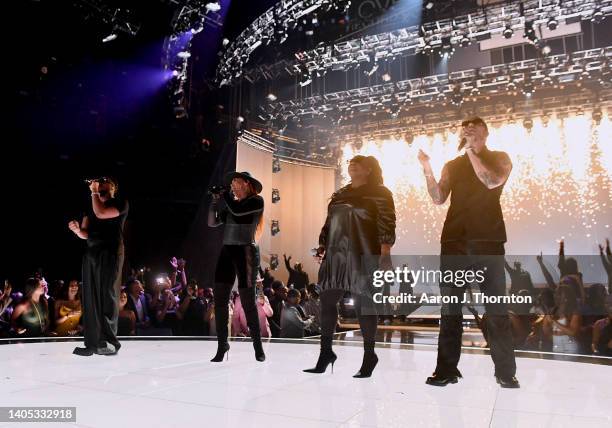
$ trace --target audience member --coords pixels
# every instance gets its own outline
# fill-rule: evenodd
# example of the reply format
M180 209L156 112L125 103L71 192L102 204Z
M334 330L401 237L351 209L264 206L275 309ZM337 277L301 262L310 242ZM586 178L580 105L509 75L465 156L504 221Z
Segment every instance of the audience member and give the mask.
M38 278L29 278L25 284L23 298L16 306L12 313L11 322L14 333L18 336L29 337L45 336L48 332L49 324L48 307L46 299L43 298L44 290L42 280Z
M309 327L312 323L312 318L308 318L304 319L300 314L298 308L300 301L300 292L295 289L290 289L287 294L286 304L282 312L281 321L281 338L303 338L305 335L305 329Z
M59 336L75 336L81 332L82 328L79 324L82 316L81 299L81 284L76 280L71 280L66 288L60 290L61 296L55 303L55 333Z

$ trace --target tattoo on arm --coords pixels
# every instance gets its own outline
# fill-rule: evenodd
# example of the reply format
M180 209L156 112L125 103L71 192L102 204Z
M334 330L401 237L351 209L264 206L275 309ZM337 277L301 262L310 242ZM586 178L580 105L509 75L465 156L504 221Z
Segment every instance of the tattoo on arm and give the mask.
M487 154L483 153L479 154L472 152L472 153L481 163L481 168L475 168L477 176L486 187L492 188L499 186L506 181L512 168L512 164L507 154L503 153L498 156L493 156L489 153Z
M432 175L426 175L427 186L428 192L430 196L435 204L443 204L446 200L450 192L449 187L449 182L448 169L446 165L445 165L442 171L440 180L438 183Z

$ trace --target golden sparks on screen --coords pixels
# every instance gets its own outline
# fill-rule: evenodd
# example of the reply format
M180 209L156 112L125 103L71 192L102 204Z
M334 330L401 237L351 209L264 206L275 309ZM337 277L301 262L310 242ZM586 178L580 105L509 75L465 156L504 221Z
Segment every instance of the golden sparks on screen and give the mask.
M592 121L590 113L562 118L552 117L545 122L538 117L533 118L533 128L528 132L521 122L497 124L489 124L488 147L493 150L502 150L508 153L513 163L513 169L502 196L502 205L506 224L528 224L542 230L555 227L555 239L577 238L600 243L604 236L597 236L596 230L612 233L612 123L606 114L598 125ZM393 192L398 215L398 235L421 233L426 243L438 242L448 203L439 207L430 202L421 166L417 159L418 150L422 149L430 156L435 175L439 178L443 164L457 156L458 128L438 133L416 136L410 145L402 139L364 140L359 145L347 144L342 148L341 174L344 183L349 182L347 161L356 154L376 156L381 165L386 186Z

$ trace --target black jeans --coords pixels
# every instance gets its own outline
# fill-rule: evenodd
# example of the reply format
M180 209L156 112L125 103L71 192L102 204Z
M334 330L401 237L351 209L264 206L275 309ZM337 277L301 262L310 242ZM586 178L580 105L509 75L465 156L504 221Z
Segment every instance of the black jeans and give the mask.
M238 286L242 306L244 310L251 337L255 340L260 338L260 332L258 315L256 303L256 282L259 265L259 251L256 245L223 245L217 264L215 276L214 298L215 310L215 319L218 342L226 342L229 334L228 329L229 314L228 307L231 291L237 276Z
M84 340L85 346L91 348L103 348L109 343L115 345L119 343L117 338L118 318L118 304L124 255L123 247L112 246L108 247L100 245L88 248L83 258L82 269L82 278L83 282L82 293Z
M484 269L484 281L480 286L481 292L488 296L502 296L506 294L506 283L504 267L504 247L502 242L476 242L454 241L442 243L441 251L441 271L451 270ZM515 375L516 368L510 322L507 312L507 305L502 302L492 304L485 304L487 333L491 354L495 367L495 375L506 377ZM441 312L441 321L438 348L437 366L435 373L443 376L460 375L457 368L460 358L463 315L461 303L447 303L442 305ZM458 287L451 283L440 283L441 296L457 296L460 302L465 291L465 287Z

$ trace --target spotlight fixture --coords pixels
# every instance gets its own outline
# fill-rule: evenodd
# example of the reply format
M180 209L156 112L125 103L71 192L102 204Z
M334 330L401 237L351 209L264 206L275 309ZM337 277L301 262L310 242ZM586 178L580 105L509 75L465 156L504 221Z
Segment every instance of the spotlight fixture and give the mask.
M532 21L526 21L525 24L524 34L524 38L528 39L530 43L535 44L538 40L534 26L534 22Z
M503 34L504 38L509 39L512 37L514 32L510 24L506 24L504 31L503 29Z
M273 173L277 173L281 171L281 167L279 158L278 157L274 157L272 163L272 171Z
M525 80L522 87L522 91L524 95L528 98L532 96L535 91L535 89L533 83L529 80Z
M204 23L202 20L198 20L191 30L191 33L195 35L203 31L204 27Z
M270 259L269 266L270 264L270 269L274 271L278 268L279 264L279 259L278 254L270 254Z
M543 77L541 82L542 86L553 86L554 84L554 79L549 75L545 75L547 76Z
M547 25L548 29L552 31L556 30L558 26L558 22L556 18L554 17L552 17L548 20Z
M392 78L389 72L385 72L381 77L384 82L389 82L391 79Z
M594 11L591 18L591 22L598 24L602 22L605 18L605 16L600 8L598 8L594 10Z
M464 34L461 39L459 45L463 48L467 47L471 44L471 40L467 34Z
M427 10L431 10L433 8L434 4L434 2L433 1L428 1L425 5L425 7Z
M456 106L460 106L463 102L463 95L460 89L461 88L456 88L453 92L450 98L450 101L452 105Z
M425 42L425 46L422 49L422 53L426 55L428 55L432 53L433 49L431 45L427 42Z
M277 100L277 96L275 94L271 93L270 92L267 96L267 100L271 102L273 102Z
M274 236L280 233L279 220L271 220L271 227L270 232L271 230L271 235Z
M117 34L113 32L102 39L103 44L104 43L107 43L112 41L116 39L117 39L118 35Z
M280 200L280 194L279 189L273 188L272 191L272 203L278 203Z
M206 8L207 12L218 12L221 8L219 1L214 1L216 2L210 2L205 5L205 10Z
M526 132L530 133L533 127L533 120L530 118L525 118L523 121L523 127L528 131Z
M550 116L548 114L544 114L541 118L542 125L546 128L548 125L550 120Z
M305 67L301 73L300 72L299 84L302 88L308 85L312 82L312 77L309 71L308 71Z
M443 37L441 40L441 48L439 52L440 56L444 58L447 58L451 56L454 52L454 47L452 46L451 39L448 35L447 37Z
M229 39L225 38L222 41L222 46L225 47L230 43Z

